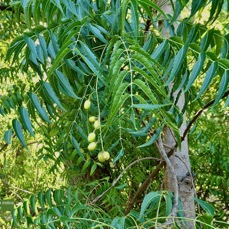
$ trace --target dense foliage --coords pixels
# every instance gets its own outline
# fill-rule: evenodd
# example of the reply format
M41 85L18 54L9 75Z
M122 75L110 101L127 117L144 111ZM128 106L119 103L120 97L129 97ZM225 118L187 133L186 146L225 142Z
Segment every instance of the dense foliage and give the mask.
M163 129L166 125L173 130L178 147L184 138L179 133L179 128L182 122L182 114L186 111L189 122L191 160L196 174L196 185L197 201L201 209L196 218L197 228L202 221L202 228L212 228L228 218L227 205L228 155L228 141L226 133L228 110L229 54L228 15L228 1L192 1L190 13L185 19L179 17L183 10L190 6L187 1L176 1L174 15L166 15L154 1L144 0L113 0L109 1L69 0L24 0L7 2L0 18L2 32L0 34L1 55L2 59L0 69L1 84L0 88L1 98L0 108L3 137L6 143L2 143L1 158L2 177L8 177L8 181L36 195L22 194L26 201L22 202L16 195L1 187L1 198L12 196L16 199L18 204L13 213L13 226L20 225L27 227L34 225L44 228L76 228L135 228L158 227L172 211L173 195L166 191L160 191L163 181L162 160L155 144L159 136L163 135ZM10 143L15 152L18 148L24 161L30 157L30 162L26 163L22 161L15 163L21 171L13 170L24 177L26 169L35 173L36 163L49 162L48 167L41 166L43 181L36 189L32 180L25 185L14 173L8 163L21 158L9 153ZM178 96L185 92L185 106L180 113L176 100L170 92L178 91ZM198 20L198 15L208 6L209 16L204 23ZM112 159L101 162L98 158L98 153L108 151ZM94 131L96 147L93 151L87 136ZM50 185L60 173L65 182ZM224 17L220 30L214 27L219 17ZM164 38L161 32L163 26L171 35L169 39ZM182 227L182 211L180 207L177 224ZM214 204L216 213L211 205L201 200L206 200ZM200 117L197 112L209 111ZM92 116L96 118L96 122L89 121ZM84 106L89 99L91 106ZM145 189L140 185L147 181Z

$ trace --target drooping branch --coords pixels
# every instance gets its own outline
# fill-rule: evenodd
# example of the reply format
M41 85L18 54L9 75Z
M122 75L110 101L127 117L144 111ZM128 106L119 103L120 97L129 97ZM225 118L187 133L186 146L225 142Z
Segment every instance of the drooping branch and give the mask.
M208 103L201 109L197 112L187 126L187 127L184 132L182 138L181 136L181 141L185 141L184 140L190 129L195 122L198 118L203 112L205 110L209 107L214 104L215 100L214 98L213 100L212 100ZM229 91L227 91L227 93L226 91L222 97L223 98L227 97L229 95Z

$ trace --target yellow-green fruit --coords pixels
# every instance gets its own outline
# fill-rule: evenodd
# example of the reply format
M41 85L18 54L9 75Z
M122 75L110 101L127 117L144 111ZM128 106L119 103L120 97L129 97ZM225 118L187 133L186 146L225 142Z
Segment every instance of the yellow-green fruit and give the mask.
M103 153L104 152L100 152L98 155L98 159L100 162L104 162L105 160Z
M84 103L84 109L88 110L90 108L91 104L90 100L86 100Z
M89 116L89 121L90 123L94 123L96 121L96 117L95 116L91 116L90 118Z
M110 155L109 152L105 151L103 152L103 156L105 160L109 160L110 159Z
M100 125L100 121L96 120L94 123L94 128L96 129L100 129L101 123Z
M96 147L96 143L94 142L90 143L88 146L88 150L91 151L95 150Z
M84 153L84 149L82 148L80 148L80 150L83 154Z
M96 134L92 132L92 134L91 132L88 136L88 140L89 142L93 142L95 140L96 136Z

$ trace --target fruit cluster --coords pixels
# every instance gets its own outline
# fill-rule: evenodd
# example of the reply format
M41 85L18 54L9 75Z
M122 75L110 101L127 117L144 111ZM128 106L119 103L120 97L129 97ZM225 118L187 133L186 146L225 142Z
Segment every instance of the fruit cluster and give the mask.
M88 139L89 144L88 146L88 150L91 151L95 150L97 145L96 141L95 143L96 136L95 131L100 129L101 128L101 124L99 120L94 116L90 116L89 118L89 122L92 123L93 123L94 129L94 131L90 133L89 132ZM98 154L98 159L100 162L104 162L110 159L110 155L109 152L105 151L103 151ZM89 99L84 102L84 108L85 110L89 110L91 105L91 101Z

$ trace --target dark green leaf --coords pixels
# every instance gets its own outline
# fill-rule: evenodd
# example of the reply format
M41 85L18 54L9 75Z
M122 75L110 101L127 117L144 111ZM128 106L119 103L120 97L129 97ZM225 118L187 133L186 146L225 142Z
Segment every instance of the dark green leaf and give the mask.
M24 135L22 131L22 127L20 122L16 119L15 118L12 122L14 131L15 131L16 135L24 147L27 148L26 141L25 143Z
M68 79L66 79L68 78L64 76L63 73L57 70L55 70L56 75L59 83L60 83L61 87L63 88L67 95L76 99L80 99L79 98L74 92L70 84Z
M59 98L58 97L54 91L51 85L47 82L45 84L44 82L44 87L45 91L52 101L58 105L62 110L66 111L66 110L62 105L60 102Z
M7 130L4 135L4 140L5 140L7 144L11 144L12 142L12 130Z
M36 94L30 93L29 96L31 100L33 105L38 112L40 116L43 120L49 122L49 123L52 121L50 121L46 111L40 103Z
M145 212L147 208L152 202L156 200L157 204L158 203L160 199L160 194L161 196L160 192L151 192L147 194L144 198L142 203L141 208L139 219L142 218L142 217Z
M195 198L194 198L197 203L208 213L213 216L214 216L215 211L213 206L210 204L202 200Z
M188 46L186 45L184 46L183 46L177 54L174 59L173 66L172 70L169 77L166 82L165 85L169 85L174 78L177 74L181 68L186 56L188 50Z
M26 108L22 107L20 107L19 110L20 115L22 120L22 122L31 135L34 136L34 134L31 122L28 111Z
M115 158L112 163L114 164L115 163L124 155L124 149L121 149L118 153L116 157Z
M139 146L138 147L138 148L142 148L153 144L157 139L163 128L164 127L161 127L157 129L154 134L150 139L148 139L150 140L145 143Z
M227 70L222 77L221 81L220 81L218 93L217 95L214 103L213 106L217 105L219 101L223 96L227 88L229 81L229 70Z
M197 77L200 73L200 72L203 68L204 67L204 63L206 56L204 53L201 53L198 60L195 64L194 66L190 77L184 92L188 91L189 89L193 84L193 83Z
M200 89L200 91L196 98L197 99L201 96L208 87L211 82L211 81L215 75L217 71L218 65L218 63L217 62L213 62L206 73L206 75L202 85Z

